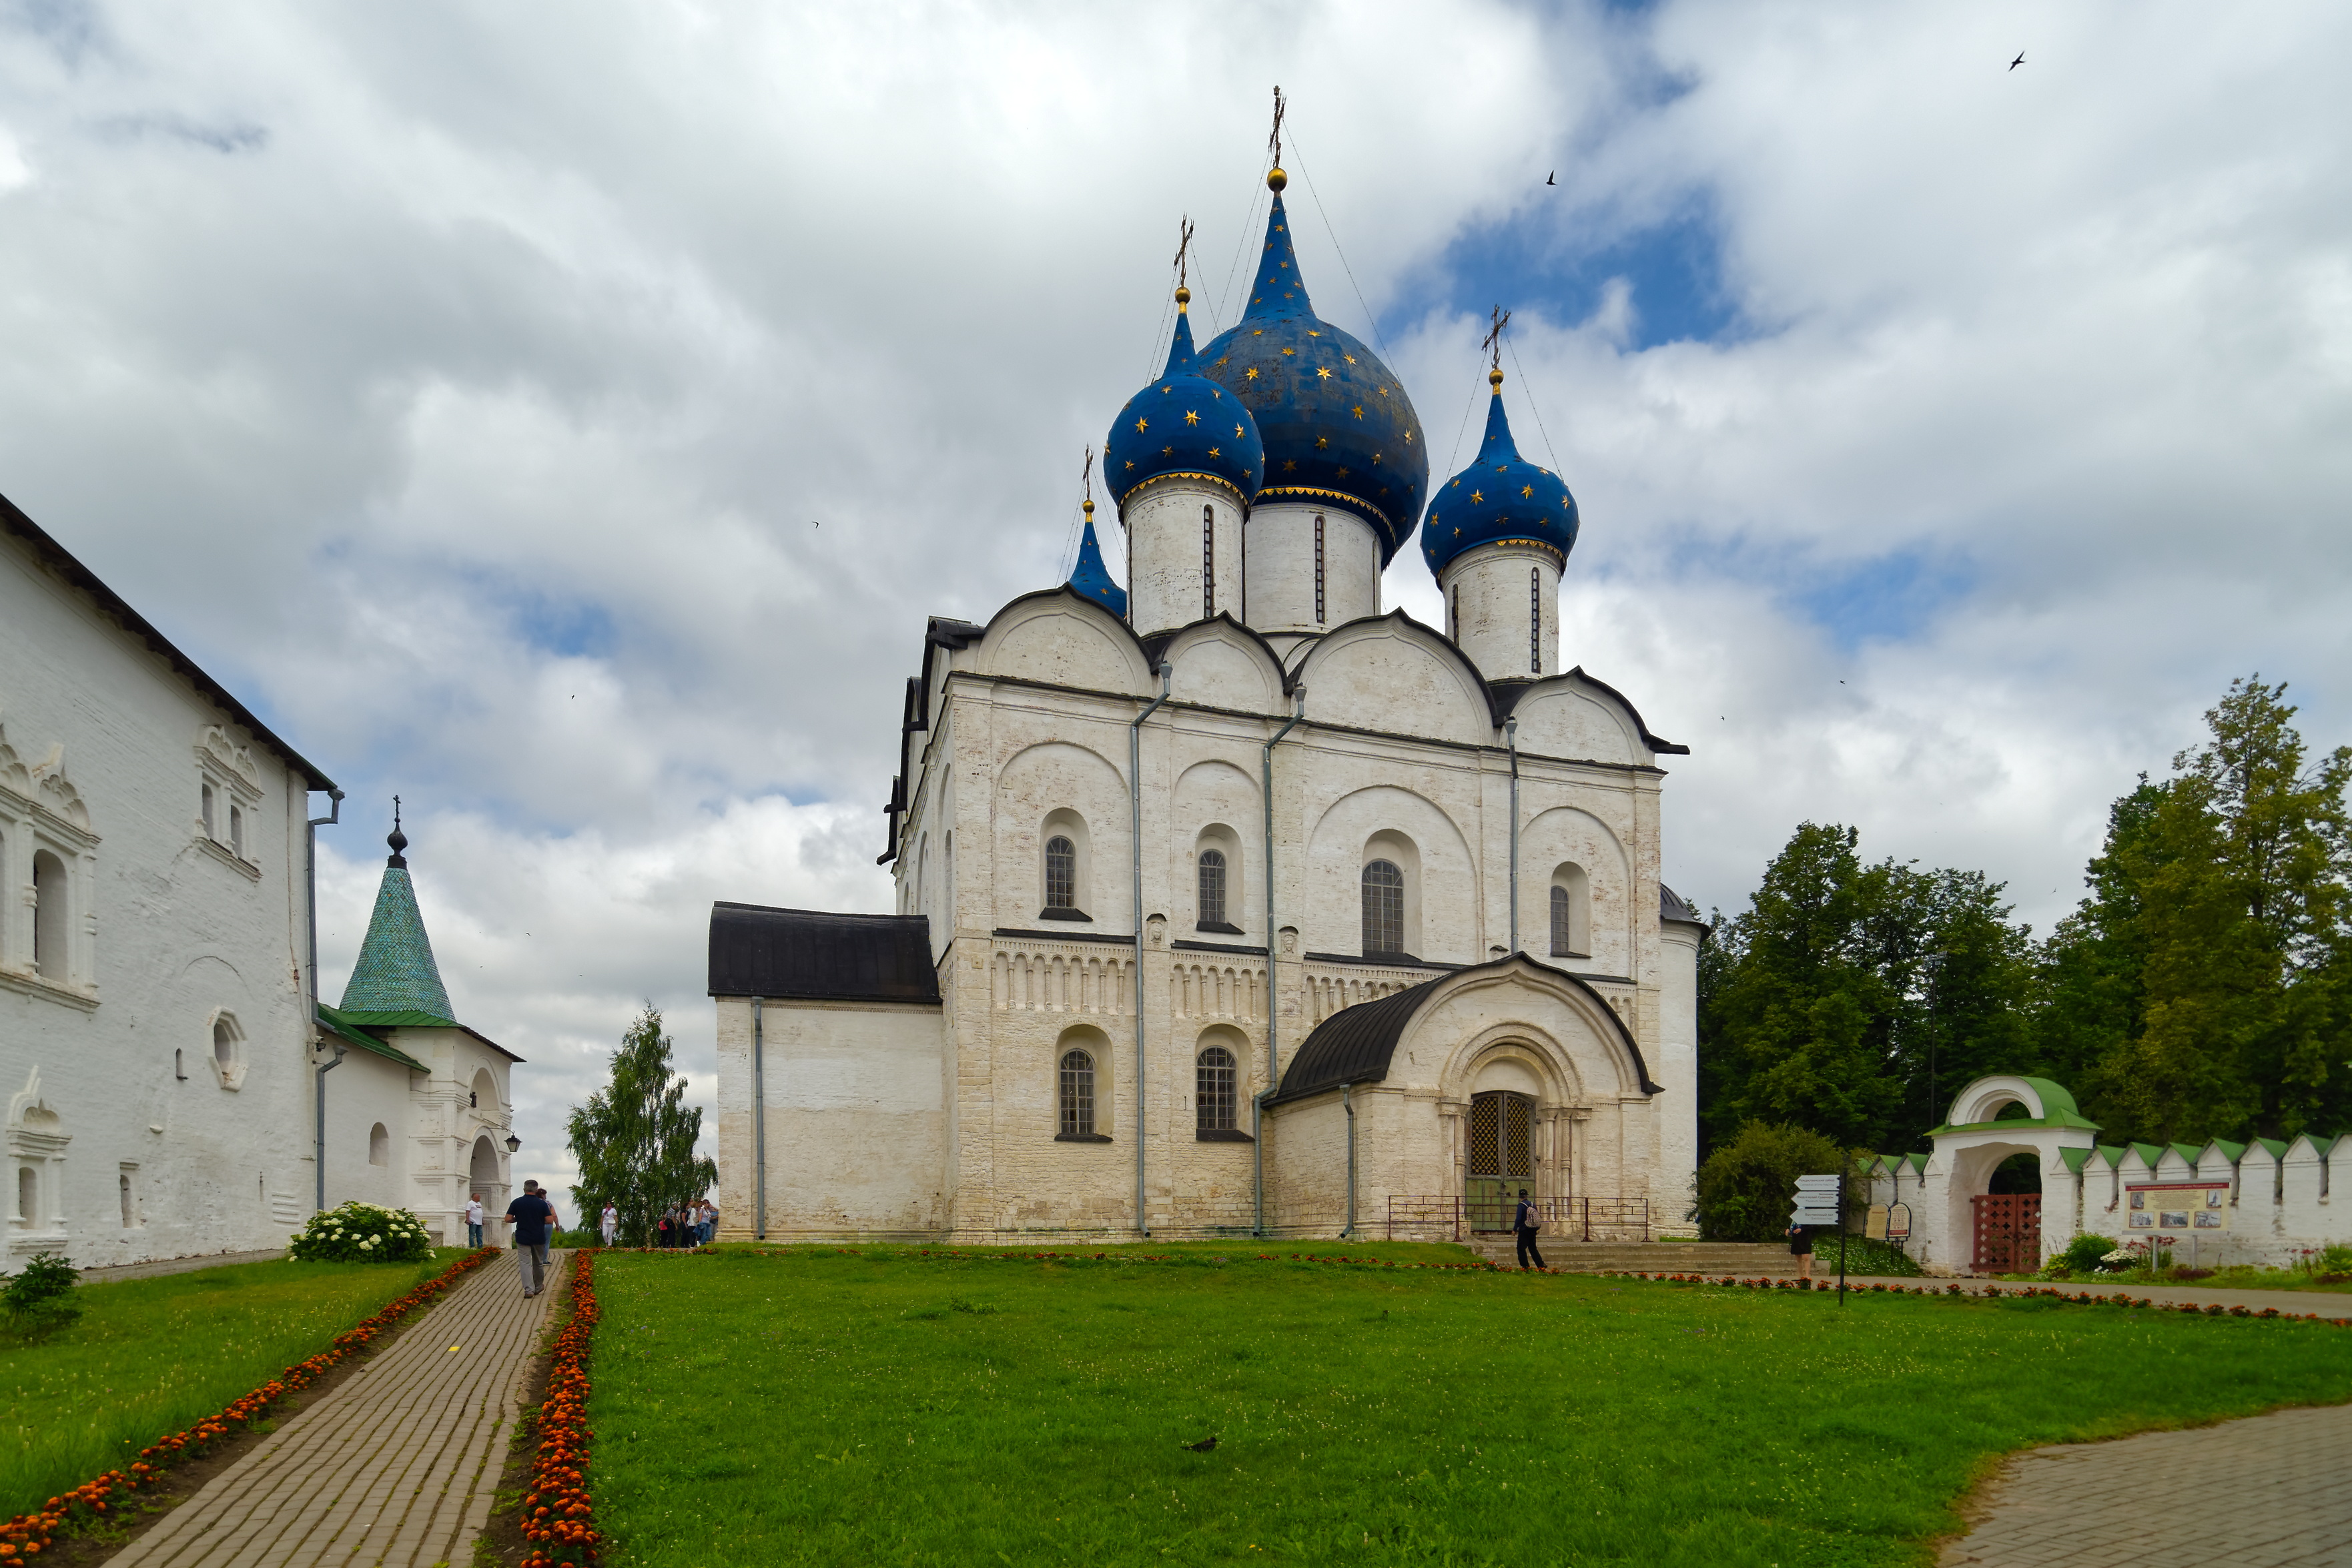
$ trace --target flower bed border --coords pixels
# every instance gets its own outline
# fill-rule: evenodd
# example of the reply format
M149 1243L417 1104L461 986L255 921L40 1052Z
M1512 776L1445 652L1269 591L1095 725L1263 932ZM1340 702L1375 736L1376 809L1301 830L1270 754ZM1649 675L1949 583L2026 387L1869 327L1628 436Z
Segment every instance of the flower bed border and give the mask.
M201 1457L214 1443L264 1415L279 1399L308 1387L335 1365L362 1349L405 1317L452 1289L463 1276L499 1255L501 1248L485 1247L458 1260L336 1338L327 1351L300 1362L214 1415L142 1450L131 1466L106 1472L49 1500L45 1508L0 1522L0 1564L18 1563L48 1548L59 1534L104 1521L130 1495L154 1483L178 1461Z
M593 1333L602 1314L593 1286L594 1249L581 1249L573 1257L570 1320L555 1339L545 1399L540 1408L536 1447L521 1507L520 1530L531 1547L520 1568L593 1564L603 1538L596 1530L586 1473L593 1434L587 1417Z
M2158 1302L2125 1292L2100 1294L2064 1291L2053 1286L1988 1286L1971 1290L1954 1281L1940 1288L1927 1286L1907 1287L1877 1282L1847 1286L1848 1292L1951 1299L2048 1299L2070 1305L2110 1306L2202 1316L2317 1322L2352 1329L2352 1317L2325 1317L2317 1313L2283 1312L2275 1308L2257 1309L2242 1304L2179 1302ZM1608 1270L1602 1276L1753 1289L1793 1289L1832 1293L1838 1287L1824 1279Z

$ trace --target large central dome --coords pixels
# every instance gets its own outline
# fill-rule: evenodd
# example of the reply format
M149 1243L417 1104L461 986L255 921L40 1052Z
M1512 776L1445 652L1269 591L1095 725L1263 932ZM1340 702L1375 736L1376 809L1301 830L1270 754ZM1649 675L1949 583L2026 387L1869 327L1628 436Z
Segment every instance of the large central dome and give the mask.
M1230 389L1254 415L1265 456L1256 505L1289 500L1327 503L1362 517L1381 538L1383 565L1412 534L1427 491L1428 462L1417 414L1391 370L1361 342L1315 316L1297 265L1277 184L1260 267L1241 323L1213 340L1198 355L1197 370Z

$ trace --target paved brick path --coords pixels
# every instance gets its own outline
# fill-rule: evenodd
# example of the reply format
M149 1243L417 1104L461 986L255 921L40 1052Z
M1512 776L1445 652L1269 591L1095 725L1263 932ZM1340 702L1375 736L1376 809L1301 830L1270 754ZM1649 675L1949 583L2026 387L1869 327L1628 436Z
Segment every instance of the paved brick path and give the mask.
M1939 1561L1947 1568L2101 1568L2127 1563L2133 1568L2315 1568L2352 1564L2352 1405L2284 1411L2194 1430L2157 1433L2104 1443L2050 1447L2011 1458L1987 1493L1981 1520L1967 1536L1946 1546Z
M487 1521L533 1347L553 1308L554 1289L525 1301L511 1258L503 1257L477 1271L337 1386L297 1414L111 1560L112 1568L270 1568L332 1564L339 1568L428 1568L439 1563L470 1563L474 1541Z

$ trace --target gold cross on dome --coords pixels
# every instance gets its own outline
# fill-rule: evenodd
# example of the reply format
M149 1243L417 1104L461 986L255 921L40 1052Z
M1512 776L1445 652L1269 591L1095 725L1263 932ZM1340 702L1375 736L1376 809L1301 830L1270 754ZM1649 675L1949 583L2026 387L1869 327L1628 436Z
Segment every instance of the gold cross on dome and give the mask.
M1504 310L1497 304L1492 311L1492 326L1489 332L1482 342L1481 347L1490 352L1493 369L1499 370L1499 357L1502 336L1511 313Z

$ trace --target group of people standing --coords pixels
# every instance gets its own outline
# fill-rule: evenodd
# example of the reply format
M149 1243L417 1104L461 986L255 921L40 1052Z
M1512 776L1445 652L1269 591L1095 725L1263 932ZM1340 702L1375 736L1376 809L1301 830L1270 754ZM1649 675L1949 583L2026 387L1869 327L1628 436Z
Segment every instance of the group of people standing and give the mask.
M660 1212L656 1218L653 1244L660 1248L690 1247L710 1245L716 1234L719 1210L706 1198ZM621 1219L616 1206L609 1203L604 1207L598 1228L603 1246L610 1247L618 1244Z

